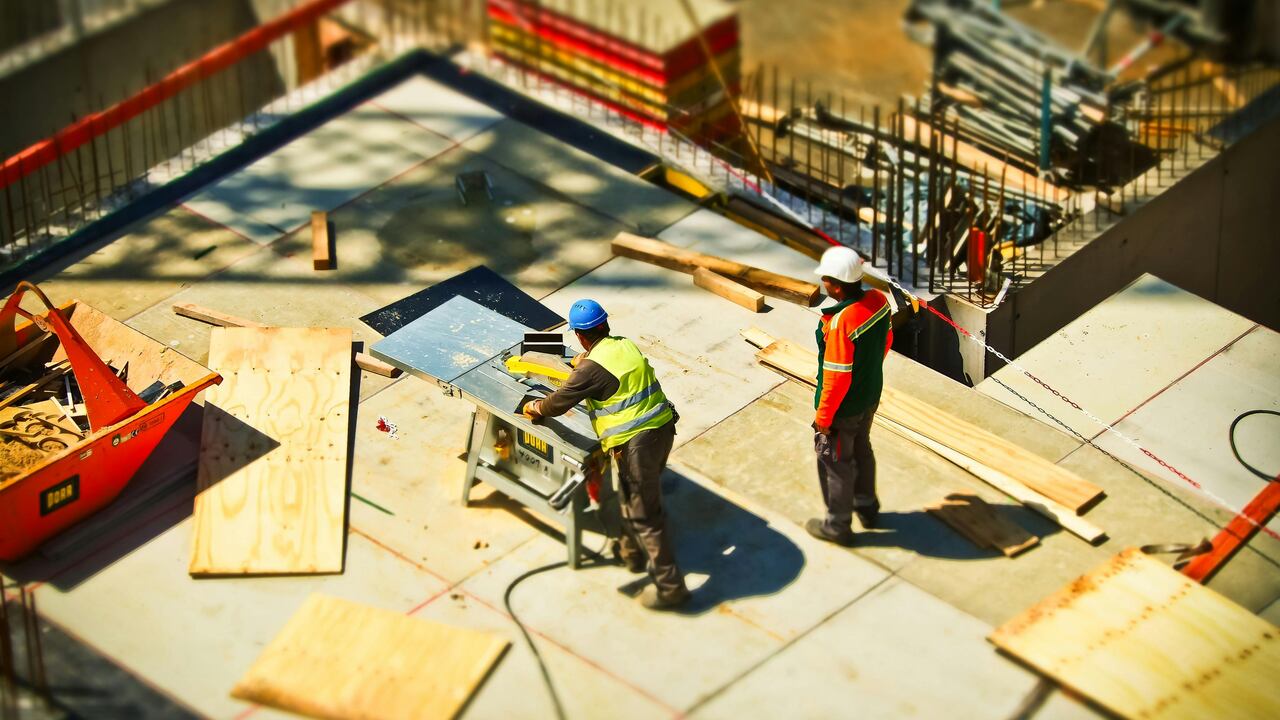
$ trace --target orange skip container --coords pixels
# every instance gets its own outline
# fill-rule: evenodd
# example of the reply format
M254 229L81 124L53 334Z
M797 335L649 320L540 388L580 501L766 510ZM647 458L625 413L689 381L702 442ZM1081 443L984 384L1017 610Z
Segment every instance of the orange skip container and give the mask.
M22 282L0 311L0 359L31 342L40 340L46 330L54 333L60 341L49 360L67 359L84 399L90 430L84 440L47 458L17 476L0 483L0 561L17 561L63 530L103 508L119 494L200 391L223 380L218 374L76 299L55 309L43 292L30 283ZM184 387L148 405L135 393L159 380L166 384L181 380ZM47 312L36 315L19 307L20 299L30 290L44 302ZM122 368L128 363L128 383L118 378L107 364ZM28 320L17 325L18 315Z

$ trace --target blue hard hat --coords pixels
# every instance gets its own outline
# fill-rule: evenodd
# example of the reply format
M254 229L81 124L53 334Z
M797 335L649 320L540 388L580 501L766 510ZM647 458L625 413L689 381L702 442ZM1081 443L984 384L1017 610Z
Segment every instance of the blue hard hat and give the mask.
M587 330L598 326L605 322L608 316L603 307L596 301L589 299L581 299L573 304L569 312L568 322L571 329L576 330Z

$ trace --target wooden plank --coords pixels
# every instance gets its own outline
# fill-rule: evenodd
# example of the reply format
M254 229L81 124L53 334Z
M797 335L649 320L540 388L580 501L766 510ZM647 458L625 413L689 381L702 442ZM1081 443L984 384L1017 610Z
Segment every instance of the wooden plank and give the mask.
M1017 479L1028 487L1079 514L1105 497L1102 489L1075 474L1019 446L907 394L885 386L877 414L923 433L930 438L1006 475ZM778 340L761 350L756 356L760 361L808 384L816 385L817 358L815 353L786 340Z
M191 303L175 303L172 307L174 313L186 317L210 324L223 327L272 327L252 320L223 313ZM363 370L386 377L393 378L400 376L400 370L364 352L355 352L354 359L357 365Z
M1212 541L1213 550L1206 554L1195 557L1182 570L1183 574L1197 582L1206 583L1241 548L1251 540L1253 536L1275 516L1280 508L1280 476L1278 476L1253 498L1244 509L1227 524Z
M926 508L927 512L950 526L980 548L998 551L1008 557L1013 557L1039 544L1039 538L1033 535L975 495L964 493L951 493L939 504Z
M312 248L313 252L313 266L315 270L333 270L332 246L327 212L318 210L311 213Z
M1162 720L1208 718L1219 720L1280 717L1280 693L1276 692L1275 679L1280 673L1280 629L1236 604L1135 549L1129 549L1046 598L996 630L989 638L994 644L1121 717Z
M1017 479L1029 488L1053 500L1079 514L1100 501L1105 495L1101 488L1052 462L998 436L904 393L885 387L878 414L914 429L986 466Z
M693 271L694 284L753 312L762 312L765 306L763 295L715 272L699 267Z
M210 343L208 366L223 376L223 383L207 390L198 470L190 570L191 575L228 575L342 572L351 378L350 329L214 328Z
M613 239L612 248L614 255L632 258L691 275L699 267L710 270L766 295L809 307L815 304L820 296L820 288L815 284L771 272L722 258L680 248L658 240L621 232Z
M509 646L507 639L492 633L441 624L323 595L311 595L230 692L236 698L314 717L445 720L457 715Z
M1030 509L1053 521L1061 527L1091 544L1099 544L1107 538L1104 531L1058 503L1030 489L1018 480L981 463L913 430L877 414L876 423L934 452L965 470L975 477L1016 500Z

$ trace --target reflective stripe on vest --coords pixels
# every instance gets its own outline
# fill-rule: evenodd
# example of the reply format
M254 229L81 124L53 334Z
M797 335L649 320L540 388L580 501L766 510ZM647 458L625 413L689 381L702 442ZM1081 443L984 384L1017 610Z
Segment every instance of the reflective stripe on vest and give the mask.
M608 450L623 444L642 431L663 426L673 417L665 396L651 366L632 341L618 337L606 337L592 348L587 357L618 379L619 386L614 395L602 401L589 400L585 403L602 448Z
M634 395L619 402L602 408L598 410L588 410L589 414L594 418L610 415L635 405L643 401L655 393L661 392L661 385L656 381Z

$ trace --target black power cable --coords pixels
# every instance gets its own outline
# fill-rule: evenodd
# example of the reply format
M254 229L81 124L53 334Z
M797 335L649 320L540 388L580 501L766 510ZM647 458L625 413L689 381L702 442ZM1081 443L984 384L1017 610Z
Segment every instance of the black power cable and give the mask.
M1235 418L1231 424L1229 430L1229 438L1230 448L1234 456L1240 464L1252 473L1266 481L1270 481L1276 478L1275 474L1270 475L1259 470L1245 462L1238 451L1235 440L1235 434L1237 426L1244 418L1258 414L1266 414L1280 416L1280 412L1266 409L1256 409L1242 413Z
M516 624L534 655L554 706L557 719L565 720L566 716L565 712L545 662L537 646L523 623L512 608L511 599L513 593L518 584L527 579L539 574L567 566L567 561L557 561L531 570L519 576L508 585L504 595L504 605L509 615Z

